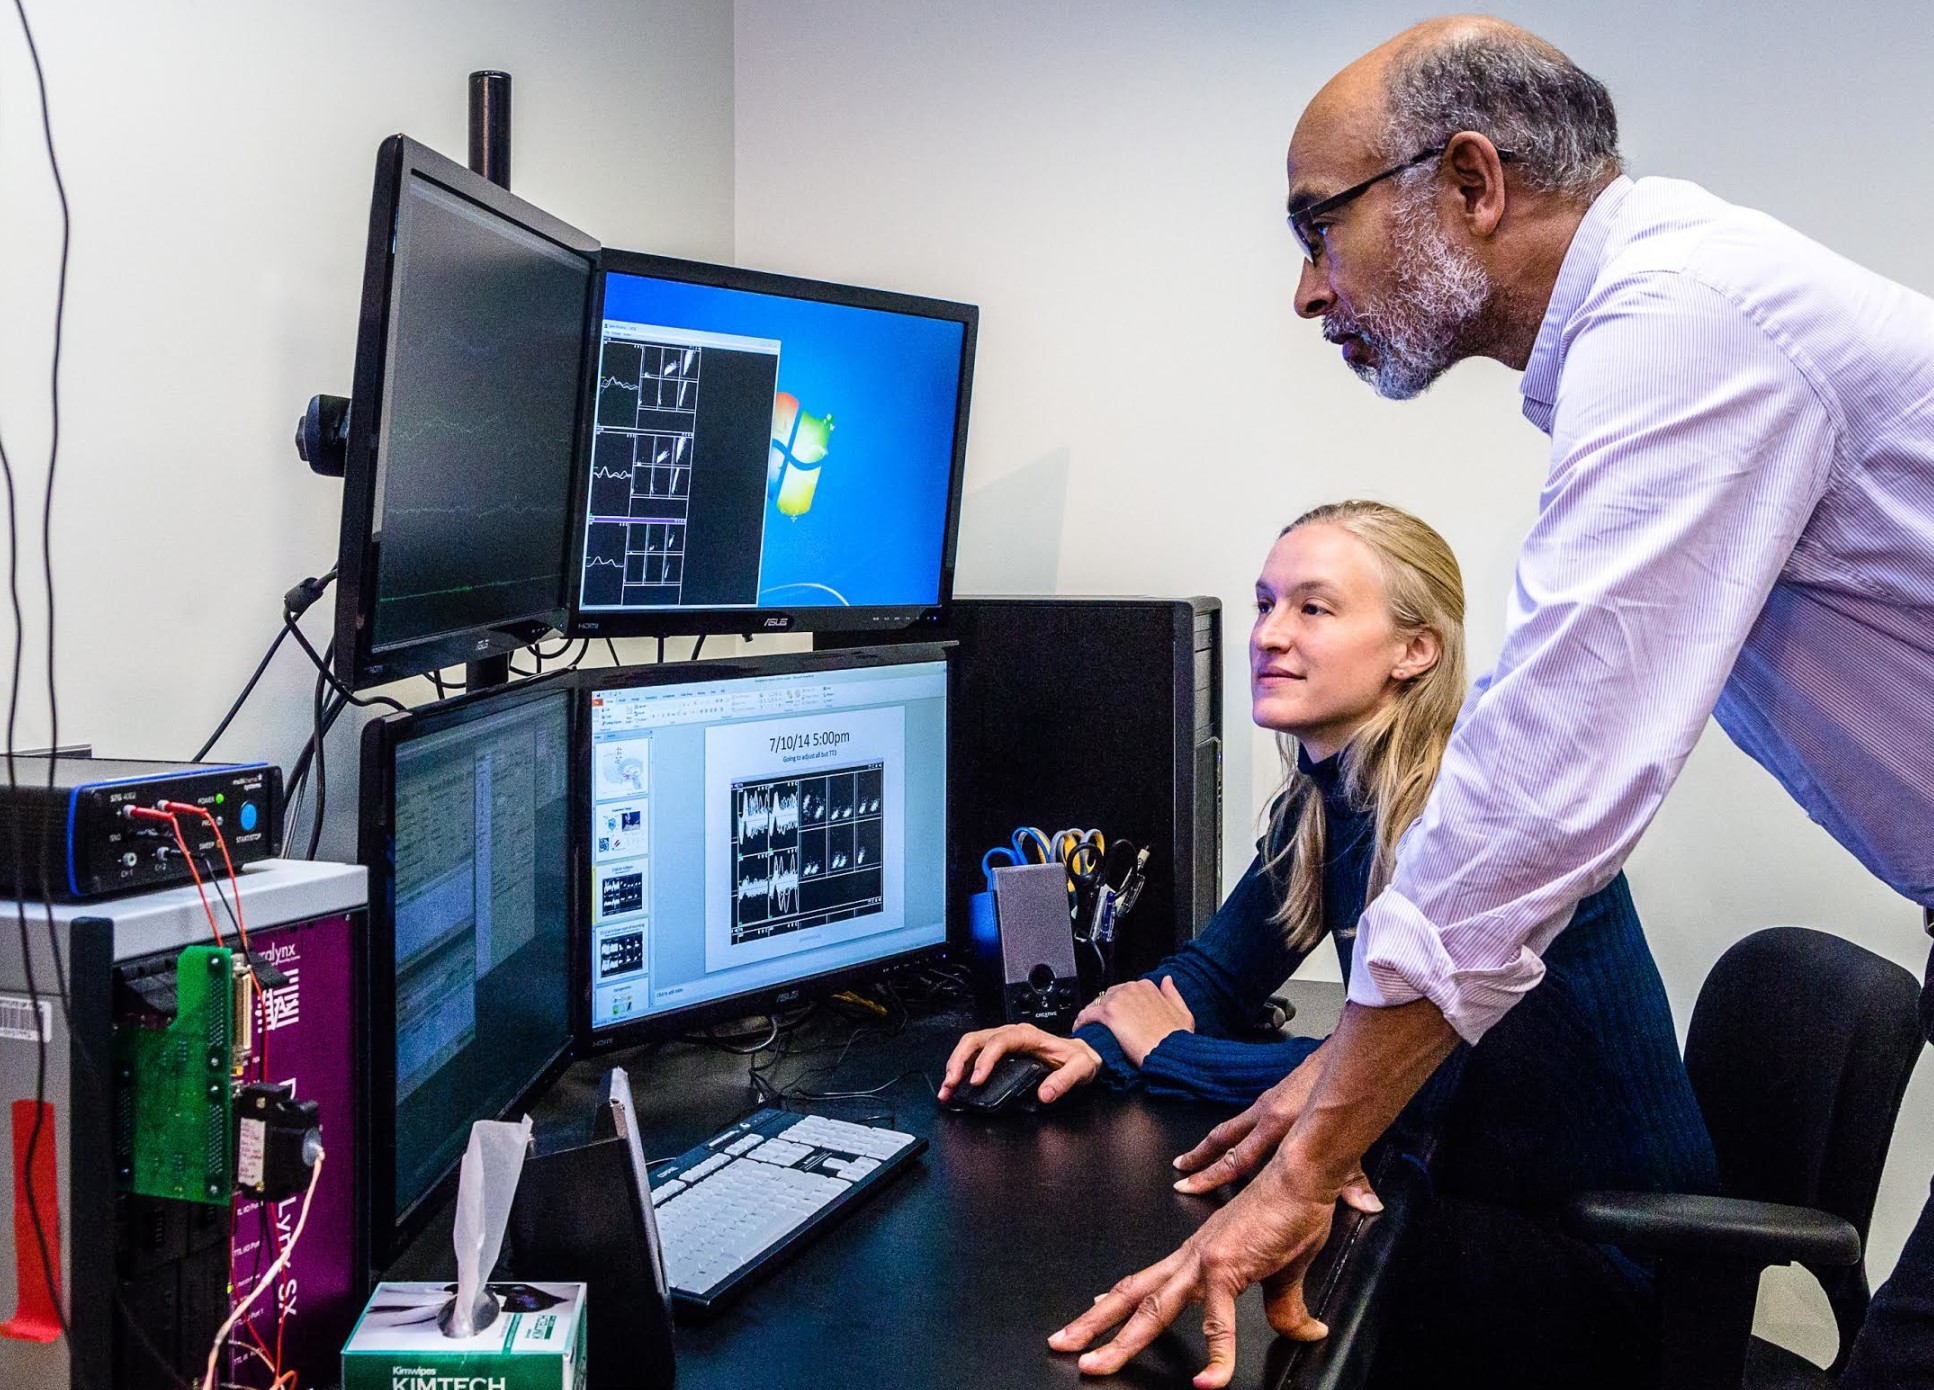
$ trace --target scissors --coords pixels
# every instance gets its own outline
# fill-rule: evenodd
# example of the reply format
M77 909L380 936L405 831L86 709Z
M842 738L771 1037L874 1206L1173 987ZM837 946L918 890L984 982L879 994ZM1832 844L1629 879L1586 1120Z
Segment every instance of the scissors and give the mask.
M1048 836L1037 828L1023 825L1013 832L1008 843L994 846L984 853L981 863L981 869L991 891L993 883L993 870L998 867L1015 867L1052 862L1051 843Z
M1053 856L1072 867L1073 858L1082 847L1091 846L1096 852L1105 852L1107 847L1105 836L1099 830L1071 828L1056 832L1052 839Z

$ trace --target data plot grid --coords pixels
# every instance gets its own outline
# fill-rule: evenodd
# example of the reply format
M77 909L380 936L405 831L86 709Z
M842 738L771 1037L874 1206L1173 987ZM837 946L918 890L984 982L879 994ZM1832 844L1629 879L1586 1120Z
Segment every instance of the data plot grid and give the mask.
M685 549L703 349L679 344L606 339L602 349L583 581L583 602L589 606L676 605L682 601Z
M804 777L773 778L733 783L734 944L842 921L877 911L883 903L883 763L871 763Z

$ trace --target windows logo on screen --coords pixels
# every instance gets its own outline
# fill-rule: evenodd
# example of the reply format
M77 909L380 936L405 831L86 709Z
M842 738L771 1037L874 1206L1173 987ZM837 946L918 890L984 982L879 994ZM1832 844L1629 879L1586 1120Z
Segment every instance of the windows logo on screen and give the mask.
M795 519L810 510L834 423L832 415L816 416L805 413L796 397L782 391L776 395L771 434L768 479L769 488L776 488L776 506L781 513Z

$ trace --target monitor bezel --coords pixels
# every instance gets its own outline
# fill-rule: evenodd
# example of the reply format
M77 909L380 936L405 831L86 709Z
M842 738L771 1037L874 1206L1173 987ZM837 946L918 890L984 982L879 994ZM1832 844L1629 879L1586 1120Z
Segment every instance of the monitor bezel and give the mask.
M376 652L373 648L378 549L370 532L382 470L380 457L395 258L394 239L401 199L412 177L420 177L585 259L588 269L585 334L595 333L599 315L598 241L410 137L398 134L386 138L378 150L365 256L352 393L347 432L336 583L335 662L337 676L348 688L361 689L525 647L568 624L570 594L562 587L546 612L428 637ZM572 433L572 457L564 463L559 487L566 490L566 517L572 517L578 446L584 433L584 363L581 337L577 412ZM577 545L567 522L560 565L561 584L570 584Z
M368 1250L373 1277L396 1259L455 1194L461 1158L453 1161L404 1211L396 1211L396 1042L394 882L393 840L396 756L400 748L417 739L544 698L564 698L567 758L576 747L575 722L581 702L567 672L562 671L376 718L362 729L357 857L368 875L363 1003L369 1023L364 1077L369 1163L367 1169ZM576 1039L575 956L567 957L565 1025L556 1051L535 1070L531 1081L491 1119L503 1119L528 1107L556 1082L572 1061ZM575 872L578 827L574 820L566 825L565 941L567 953L576 951L579 882ZM567 817L575 816L575 797L567 792Z
M592 1027L591 906L588 883L591 870L588 828L593 804L588 768L592 754L591 695L608 690L942 662L949 703L949 735L942 742L943 780L951 770L952 642L913 642L893 645L578 671L572 769L578 782L573 811L577 829L574 970L579 1058L686 1034L716 1023L749 1016L760 1016L823 999L854 983L891 971L949 959L953 935L943 907L942 939L938 942L790 981L698 1003L601 1029ZM951 882L953 846L945 828L951 821L951 782L942 811L944 871Z
M586 378L594 389L601 345L606 277L612 273L640 276L956 322L963 328L952 450L936 601L930 604L811 607L778 606L665 608L639 612L584 612L580 607L592 436L595 430L595 390L590 388L580 416L580 435L573 486L573 519L567 579L571 637L614 637L829 631L897 633L917 628L938 630L952 601L979 312L972 304L606 247L600 250L592 297L593 310L586 346Z

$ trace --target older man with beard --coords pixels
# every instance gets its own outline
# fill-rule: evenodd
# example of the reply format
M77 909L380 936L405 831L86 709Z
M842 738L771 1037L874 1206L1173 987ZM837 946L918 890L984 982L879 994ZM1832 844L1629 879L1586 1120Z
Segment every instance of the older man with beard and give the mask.
M1275 1090L1179 1160L1183 1191L1207 1191L1253 1170L1255 1179L1167 1260L1125 1279L1049 1342L1075 1352L1126 1319L1115 1338L1080 1357L1083 1372L1111 1373L1197 1300L1212 1361L1195 1383L1225 1385L1234 1362L1234 1298L1261 1280L1273 1326L1293 1338L1325 1335L1302 1299L1301 1276L1328 1233L1333 1202L1371 1144L1460 1038L1475 1041L1541 979L1540 957L1577 904L1614 875L1670 788L1710 714L1868 869L1917 904L1934 906L1934 302L1849 263L1762 214L1730 206L1688 182L1623 176L1610 95L1549 44L1500 21L1467 17L1420 24L1346 68L1311 101L1288 155L1290 225L1307 256L1295 304L1383 396L1414 397L1459 359L1487 355L1523 372L1524 414L1552 439L1552 466L1519 565L1502 656L1466 702L1427 809L1402 843L1391 884L1361 917L1348 1008L1330 1042ZM1858 1390L1934 1386L1934 1200L1930 1202L1872 1310L1840 1385ZM1457 1384L1475 1336L1509 1359L1517 1345L1468 1288L1443 1283L1437 1384ZM1922 1018L1934 1034L1934 961Z

